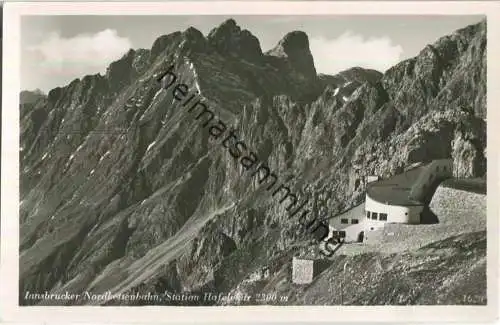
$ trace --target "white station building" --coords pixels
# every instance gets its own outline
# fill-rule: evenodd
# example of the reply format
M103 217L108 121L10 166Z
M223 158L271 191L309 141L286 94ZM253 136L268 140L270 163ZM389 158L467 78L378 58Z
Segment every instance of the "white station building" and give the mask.
M345 242L362 242L371 231L383 228L386 223L420 224L423 211L429 203L438 184L453 175L453 165L451 159L432 160L429 164L421 164L391 178L379 180L377 176L368 176L364 208L360 206L338 216L331 218L329 222L331 231L336 230L342 230L346 232Z

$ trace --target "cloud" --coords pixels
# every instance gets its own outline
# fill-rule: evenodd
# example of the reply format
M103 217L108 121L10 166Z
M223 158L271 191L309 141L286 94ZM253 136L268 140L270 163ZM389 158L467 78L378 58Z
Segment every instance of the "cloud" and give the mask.
M118 59L130 49L132 45L129 38L119 37L116 30L107 29L93 34L80 34L70 38L62 38L59 32L53 32L49 34L47 39L38 44L28 48L32 55L38 60L39 72L43 74L62 77L69 80L76 78L80 78L87 74L93 74L99 72L104 72L106 67L113 61Z
M320 73L324 73L333 74L356 66L374 69L384 72L389 68L400 61L403 49L400 45L394 44L388 36L365 39L362 35L347 31L336 39L328 40L324 38L312 38L310 41L310 48L314 58L316 70Z

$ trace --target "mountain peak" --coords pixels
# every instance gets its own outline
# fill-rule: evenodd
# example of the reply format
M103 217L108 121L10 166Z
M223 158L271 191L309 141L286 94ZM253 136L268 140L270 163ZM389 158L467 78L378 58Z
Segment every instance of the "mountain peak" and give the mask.
M183 37L186 42L188 48L192 50L201 51L203 51L206 47L207 40L206 39L202 32L197 29L193 27L189 27L182 33Z
M295 52L301 52L305 51L309 52L309 42L308 37L306 33L302 31L293 31L286 34L279 43L278 47L282 49L284 53L288 54L292 54Z
M219 53L225 56L229 55L232 56L238 56L251 61L254 61L262 57L262 52L259 41L255 36L245 29L242 30L237 24L234 19L228 19L210 32L207 38L210 45L214 47Z
M241 29L238 25L234 19L230 18L231 19L228 19L223 22L217 27L214 29L224 30L234 32L240 32L241 30Z
M315 70L313 57L310 51L308 35L302 31L293 31L286 34L278 43L274 48L267 52L268 55L287 59L292 68L306 77L311 78L316 77L316 70Z
M205 38L201 31L191 26L192 27L187 28L184 32L185 37L192 38L205 39Z

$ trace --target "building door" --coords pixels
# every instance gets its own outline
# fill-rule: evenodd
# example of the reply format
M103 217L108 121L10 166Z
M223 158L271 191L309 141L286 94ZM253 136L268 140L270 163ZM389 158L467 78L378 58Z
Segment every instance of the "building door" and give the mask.
M363 242L364 238L364 231L362 231L358 234L357 241L358 242Z

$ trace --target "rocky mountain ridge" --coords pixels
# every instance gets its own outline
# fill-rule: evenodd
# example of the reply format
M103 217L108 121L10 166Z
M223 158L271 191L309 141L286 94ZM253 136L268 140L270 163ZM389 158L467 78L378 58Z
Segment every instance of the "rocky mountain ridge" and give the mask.
M417 57L399 63L383 74L372 70L354 68L334 76L317 75L306 34L298 31L290 32L270 51L263 53L257 38L230 18L205 36L194 28L158 37L150 49L131 50L119 60L111 63L105 75L91 75L54 89L35 103L21 118L20 187L21 195L20 292L68 291L119 292L231 290L257 268L268 264L279 270L295 246L306 245L309 239L296 220L287 218L285 209L250 177L246 176L242 167L216 143L155 79L173 63L180 79L198 92L220 117L228 121L268 165L298 193L311 196L310 208L316 216L332 215L363 200L366 175L395 175L413 162L452 157L456 177L485 177L486 170L486 21L462 29L424 48ZM24 300L20 294L20 304L51 303Z

